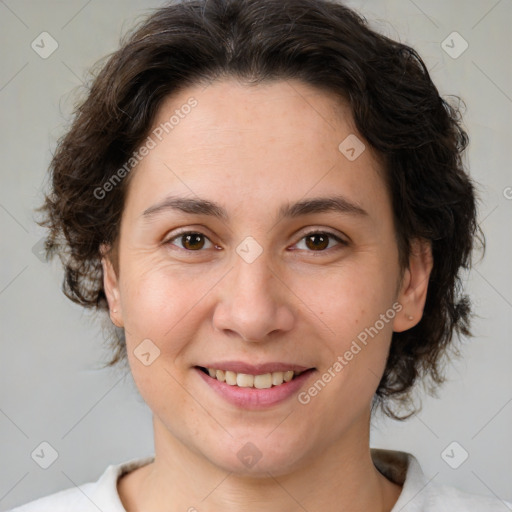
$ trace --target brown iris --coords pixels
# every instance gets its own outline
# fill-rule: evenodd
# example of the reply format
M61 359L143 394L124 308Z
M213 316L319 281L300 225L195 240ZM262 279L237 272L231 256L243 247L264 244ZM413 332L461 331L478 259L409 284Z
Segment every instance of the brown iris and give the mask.
M199 233L192 233L190 234L186 234L181 237L183 246L187 249L191 250L195 250L203 248L205 241L204 236Z
M329 244L329 235L316 233L306 236L306 245L309 249L316 250L322 250L326 248Z

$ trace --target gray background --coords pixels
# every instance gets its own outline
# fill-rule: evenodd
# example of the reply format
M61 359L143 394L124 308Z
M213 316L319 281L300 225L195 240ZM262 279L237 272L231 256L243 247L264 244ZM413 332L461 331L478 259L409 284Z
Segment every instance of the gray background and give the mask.
M1 234L0 299L1 337L0 380L0 510L88 481L96 480L108 465L153 453L151 416L127 372L96 369L107 355L99 323L60 293L61 273L58 262L47 264L37 258L37 248L43 232L34 222L33 208L40 204L46 169L57 138L63 134L87 69L104 55L116 49L120 34L132 26L138 16L164 2L126 0L54 1L0 0L0 135L1 159L0 218ZM362 12L379 31L416 47L423 56L442 95L459 94L468 105L465 121L472 140L466 156L471 174L480 184L480 222L488 238L488 252L467 280L467 289L472 293L480 316L475 323L476 338L465 342L464 357L449 368L449 382L441 389L438 399L425 399L422 414L402 424L386 420L377 421L372 432L372 446L406 450L416 455L428 477L469 491L512 500L512 381L510 367L512 351L512 273L511 260L512 176L510 162L512 99L511 34L512 4L510 0L455 1L437 0L353 0L346 3ZM34 462L30 454L44 441L49 442L60 455L46 471ZM60 45L52 55L44 60L30 46L43 30L49 33ZM458 469L451 469L440 454L455 440L470 456ZM470 46L457 58L450 57L440 44L456 30ZM462 39L447 40L453 51L461 50ZM457 446L451 457L456 460L462 455Z

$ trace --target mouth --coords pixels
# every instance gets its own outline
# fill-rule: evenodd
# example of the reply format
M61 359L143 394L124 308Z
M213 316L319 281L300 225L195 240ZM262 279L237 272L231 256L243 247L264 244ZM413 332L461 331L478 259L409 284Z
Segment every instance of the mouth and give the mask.
M277 371L261 373L257 374L241 373L229 370L208 367L196 366L196 368L216 381L235 387L242 388L269 389L275 387L281 386L286 383L293 381L301 375L305 373L314 371L316 368L312 368L301 370L293 370Z
M288 362L269 362L251 363L238 360L210 361L193 367L194 372L207 387L223 400L238 408L249 410L262 410L273 407L290 400L312 379L317 372L315 368L308 367Z

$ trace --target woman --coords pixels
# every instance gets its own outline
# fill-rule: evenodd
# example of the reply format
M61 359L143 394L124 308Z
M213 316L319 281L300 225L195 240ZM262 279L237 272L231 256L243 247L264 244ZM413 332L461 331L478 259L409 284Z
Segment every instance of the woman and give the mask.
M414 413L410 390L419 378L442 383L440 364L455 332L469 335L471 313L468 298L458 293L460 269L470 265L472 245L478 236L474 188L460 161L468 139L458 122L458 112L441 99L416 51L371 31L352 10L326 0L188 0L161 8L134 33L104 66L52 159L52 186L43 209L49 232L47 252L60 254L66 270L65 293L84 306L108 311L119 333L111 365L127 360L140 393L153 412L155 456L109 467L98 481L44 498L15 510L203 511L234 510L333 510L368 511L504 510L505 501L472 495L430 483L411 454L369 448L370 418L378 407L394 418Z

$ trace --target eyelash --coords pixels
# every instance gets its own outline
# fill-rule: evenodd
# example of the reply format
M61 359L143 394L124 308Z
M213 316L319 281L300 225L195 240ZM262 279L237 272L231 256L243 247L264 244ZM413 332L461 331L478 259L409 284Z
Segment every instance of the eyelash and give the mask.
M317 235L325 235L334 240L341 246L347 246L348 242L342 239L338 236L331 232L322 230L314 230L309 232L302 236L298 243L310 236ZM182 238L187 235L199 235L203 237L211 243L215 248L215 245L207 236L202 233L198 231L183 231L176 234L171 238L164 242L164 245L174 245L172 242L177 239ZM202 248L196 251L187 249L183 247L178 247L179 250L185 251L189 253L202 252ZM312 250L306 251L313 253L317 252L320 253L324 253L328 251L333 248L328 246L326 249L316 251Z

